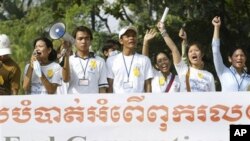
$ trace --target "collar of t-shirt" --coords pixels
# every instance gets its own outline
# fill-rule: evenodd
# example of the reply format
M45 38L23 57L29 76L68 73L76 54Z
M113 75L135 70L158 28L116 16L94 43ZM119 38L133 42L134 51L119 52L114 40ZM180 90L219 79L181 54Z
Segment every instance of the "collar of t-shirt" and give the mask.
M95 54L93 52L89 52L88 57L86 58L82 58L76 54L78 53L76 51L75 53L75 57L78 57L84 60L91 58L95 58Z
M235 68L236 67L230 66L230 68L229 68L234 75L239 73L237 71ZM245 75L247 71L245 67L243 70L243 73L240 75L243 76Z

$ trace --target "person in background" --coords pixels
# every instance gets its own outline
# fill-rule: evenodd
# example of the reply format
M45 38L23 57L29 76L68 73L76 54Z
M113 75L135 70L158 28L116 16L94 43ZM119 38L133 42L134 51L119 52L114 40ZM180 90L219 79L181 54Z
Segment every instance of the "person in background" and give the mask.
M113 56L119 53L118 48L119 50L120 46L119 42L116 41L112 39L107 40L104 44L103 49L102 47L102 52L104 56L105 60L109 57L112 56Z
M245 65L247 58L246 52L244 49L240 47L236 47L229 49L228 61L232 64L229 68L224 65L222 57L220 51L220 38L219 33L221 24L221 20L219 16L215 16L212 21L213 27L214 25L214 30L212 42L213 59L216 72L219 78L221 85L222 91L245 91L250 90L250 76L247 72Z
M16 62L9 56L11 53L10 42L9 37L5 34L0 34L0 95L17 95L19 91L20 85L20 80L21 72L20 68Z
M197 43L191 43L187 49L187 53L188 59L190 65L188 66L181 58L180 52L179 51L175 44L169 36L162 22L159 22L157 25L158 28L167 45L172 52L173 56L173 61L181 83L181 86L180 91L195 92L204 92L215 91L215 86L213 74L205 70L202 70L204 65L202 59L204 55L204 54L201 49L201 46Z
M137 93L146 92L151 92L151 80L153 77L153 75L151 63L148 57L139 54L135 52L136 47L137 43L137 30L132 26L127 26L123 28L122 28L119 33L119 41L122 46L122 52L114 56L109 57L106 62L108 70L108 77L109 87L108 92L111 93L132 93L139 92Z
M166 52L162 51L158 52L153 56L153 66L156 68L153 68L154 76L151 82L152 90L153 93L174 92L179 92L180 90L180 82L178 76L177 76L171 72L170 71L172 65L172 61L171 61L169 56ZM147 29L146 35L145 33L143 45L142 54L146 56L149 56L149 43L156 35L156 31L152 29L148 30Z
M75 39L75 43L76 51L73 55L69 56L69 54L65 54L63 69L62 74L64 82L69 82L68 93L69 94L74 94L95 93L106 93L107 87L108 87L107 76L107 72L105 63L104 59L100 57L95 55L94 53L89 51L93 38L91 30L87 27L83 26L80 26L75 28L73 32L73 36Z
M56 94L57 88L61 83L61 77L60 72L61 74L61 68L59 64L55 62L57 54L53 47L52 41L45 37L41 37L34 40L34 50L30 60L30 63L25 66L24 74L23 87L24 91L25 90L26 94Z

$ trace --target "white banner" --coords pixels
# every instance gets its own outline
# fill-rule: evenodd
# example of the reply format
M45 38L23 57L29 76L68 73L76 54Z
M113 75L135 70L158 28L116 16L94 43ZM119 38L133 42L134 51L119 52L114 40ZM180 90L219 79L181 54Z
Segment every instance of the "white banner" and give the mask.
M40 95L18 96L0 96L0 133L1 141L229 141L229 124L250 124L250 93L225 93L215 92L213 93L183 93L161 94L93 94L71 95Z

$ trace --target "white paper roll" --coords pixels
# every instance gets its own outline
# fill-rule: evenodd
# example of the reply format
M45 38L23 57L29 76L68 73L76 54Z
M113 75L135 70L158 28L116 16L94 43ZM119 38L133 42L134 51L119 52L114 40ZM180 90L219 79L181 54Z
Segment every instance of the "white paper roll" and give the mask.
M164 22L168 13L169 9L170 8L166 7L163 14L161 19L160 22Z

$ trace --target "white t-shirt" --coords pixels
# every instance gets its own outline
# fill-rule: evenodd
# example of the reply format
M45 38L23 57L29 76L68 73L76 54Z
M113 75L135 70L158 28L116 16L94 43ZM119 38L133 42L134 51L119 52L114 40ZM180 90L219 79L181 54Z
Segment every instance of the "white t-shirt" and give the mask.
M69 86L69 83L68 82L64 82L61 77L61 85L57 87L57 94L61 94L61 95L64 95L67 94L68 86ZM62 76L61 76L62 77Z
M85 59L78 57L75 54L70 56L69 60L70 66L70 79L69 83L68 94L75 94L94 93L99 93L99 88L104 87L108 87L107 76L107 72L105 62L101 57L97 56Z
M190 73L189 80L191 92L204 92L215 91L215 86L214 79L213 75L209 72L205 70L201 70L193 68L194 67L189 67L190 69ZM181 59L181 61L180 63L175 65L176 70L178 74L181 83L181 87L180 91L182 92L186 92L187 91L186 84L186 75L188 71L188 67Z
M180 81L177 75L176 74L172 83L173 84L169 84L171 80L172 75L173 75L175 74L170 73L167 78L166 80L162 73L163 72L153 69L154 75L154 77L151 82L152 89L152 93L163 93L161 92L165 93L166 91L166 87L167 89L168 85L172 85L171 86L168 92L179 92L180 90Z
M250 86L250 75L245 72L240 75L235 69L232 65L230 68L229 68L224 65L222 57L220 51L220 40L218 39L213 39L212 43L213 59L215 68L221 84L222 91L232 92L233 91L247 91L247 87Z
M62 71L60 65L57 63L53 62L45 66L41 66L41 70L42 72L50 83L52 83L60 85L61 83L61 75ZM31 94L48 94L46 89L43 85L39 77L35 74L34 69L33 71L31 81ZM28 64L25 66L24 75L26 75L28 68L30 64Z
M117 55L109 57L106 62L108 70L108 78L113 79L113 92L116 93L129 93L144 92L144 86L145 80L152 78L153 78L153 75L151 63L148 57L136 53L133 55L129 56L125 56L121 53L117 54Z

